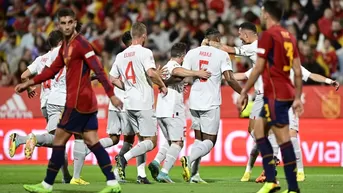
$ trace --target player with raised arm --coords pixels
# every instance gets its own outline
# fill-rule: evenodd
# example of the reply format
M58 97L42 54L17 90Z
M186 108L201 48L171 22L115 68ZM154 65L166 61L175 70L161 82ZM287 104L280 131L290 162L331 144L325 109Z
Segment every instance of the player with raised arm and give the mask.
M42 73L27 82L17 85L15 89L18 92L22 92L30 86L43 82L54 77L66 65L67 98L64 111L55 133L55 137L53 143L53 151L49 163L45 179L42 183L35 185L24 185L24 189L30 192L52 192L53 184L58 173L59 168L63 165L64 159L65 145L73 133L77 133L82 135L86 144L96 157L99 165L107 180L107 187L100 192L121 192L121 188L119 184L116 180L113 172L110 159L108 154L98 141L98 136L97 131L98 127L97 114L97 100L91 84L90 73L91 68L97 75L98 79L102 84L112 103L120 108L122 107L122 102L113 94L113 87L108 79L91 46L84 37L77 33L75 29L77 22L75 18L75 14L70 8L63 8L58 11L58 21L61 29L64 35L64 41L56 59L53 63L50 68L45 68Z
M126 110L130 124L139 138L140 142L129 151L123 155L119 155L116 160L118 169L118 174L123 180L125 176L125 168L129 160L152 150L153 150L156 145L157 137L157 122L153 106L154 100L153 87L153 83L157 84L162 93L166 95L168 91L159 74L156 70L155 62L153 56L152 51L143 47L144 43L147 38L147 31L146 26L142 23L137 22L131 26L132 45L125 49L121 54L117 56L119 63L116 63L116 68L114 68L111 75L118 80L116 86L122 89L125 89L124 101ZM119 78L122 78L124 85L122 83Z
M265 171L266 181L264 185L257 193L264 193L275 192L281 189L276 181L275 174L275 162L273 158L273 150L271 144L265 135L271 127L281 148L286 178L288 183L288 189L284 193L291 193L300 192L296 178L296 159L293 146L289 134L289 119L288 114L289 108L293 108L297 116L303 112L303 107L300 99L302 90L301 67L296 46L296 39L288 31L281 27L279 23L283 14L283 9L281 3L277 1L264 1L261 14L261 23L267 30L263 32L262 36L258 43L258 57L254 68L245 86L242 90L241 95L237 103L239 108L243 107L247 102L247 93L256 81L262 72L264 88L264 107L261 112L261 117L257 118L255 122L255 132L256 142L263 158L263 166ZM290 71L293 67L295 80L295 94L294 87L290 79Z
M243 45L239 47L232 47L225 45L223 45L218 42L210 41L208 42L210 46L214 46L227 52L233 54L237 56L243 56L248 57L251 61L254 67L256 63L257 55L257 51L258 37L256 26L252 23L248 22L243 22L239 27L239 37L242 41ZM249 118L249 122L248 131L255 142L254 131L254 123L256 118L260 116L260 113L263 107L263 86L262 75L257 80L254 85L254 88L256 96L254 102ZM241 180L243 182L249 181L252 171L255 162L259 154L256 143L254 145L250 153L245 172ZM277 159L278 149L279 147L276 141L275 135L271 132L268 136L268 138L273 148L274 158L277 165L281 162ZM234 73L235 79L239 81L248 79L252 70L252 68L244 73Z
M191 174L190 169L192 163L199 158L204 156L209 153L214 146L217 138L217 133L219 129L220 120L221 88L222 74L229 84L237 93L241 93L241 88L238 82L233 78L232 65L229 56L226 52L211 46L200 46L200 47L190 50L184 58L183 67L189 70L196 70L207 69L207 71L211 73L211 77L208 79L195 79L191 88L189 99L189 102L192 119L192 127L194 130L196 139L201 139L192 145L192 150L189 157L185 156L181 157L181 162L183 169L183 176L185 181L190 182L193 175ZM209 40L220 42L220 34L218 30L213 28L206 30L205 37Z
M207 79L210 77L211 73L203 69L196 71L189 70L182 68L181 63L182 63L187 51L187 45L183 43L175 43L171 49L171 60L162 68L167 69L167 72L163 75L165 83L168 87L168 95L164 97L162 93L159 93L156 108L156 114L158 121L158 123L167 141L164 148L160 148L154 160L149 165L149 169L153 178L159 182L174 183L170 178L168 174L170 170L173 166L183 146L186 119L185 112L185 108L183 99L184 83L183 78L187 77ZM165 160L165 161L160 172L160 163Z

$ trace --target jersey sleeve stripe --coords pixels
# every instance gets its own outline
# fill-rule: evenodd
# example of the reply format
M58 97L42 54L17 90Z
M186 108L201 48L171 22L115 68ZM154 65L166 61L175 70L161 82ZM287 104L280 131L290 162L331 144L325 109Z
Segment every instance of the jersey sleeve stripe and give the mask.
M85 58L87 58L87 59L94 55L95 55L94 51L91 51L85 54Z

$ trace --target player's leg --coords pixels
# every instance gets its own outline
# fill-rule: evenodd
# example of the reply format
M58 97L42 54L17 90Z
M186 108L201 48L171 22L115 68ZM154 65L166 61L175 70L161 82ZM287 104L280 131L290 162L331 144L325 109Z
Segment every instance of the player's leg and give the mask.
M169 137L167 129L167 123L164 121L162 120L165 118L157 118L157 121L160 128L166 140L160 148L153 161L148 165L148 169L150 170L151 176L154 178L152 179L158 180L156 179L159 173L160 167L161 162L165 160L168 149L170 145L169 144Z
M118 172L122 179L124 177L125 169L126 166L128 161L133 158L153 150L156 145L157 139L157 122L155 114L153 110L148 110L136 111L128 110L127 112L129 121L135 132L140 134L138 135L144 139L140 142L129 151L122 156L119 156L117 164L118 168ZM140 129L136 132L137 128Z
M62 129L58 128L56 131L52 149L53 149L52 153L48 166L45 179L40 184L32 185L24 185L24 189L30 192L52 192L52 187L59 170L64 163L65 153L65 145L69 139L71 135L71 133L69 133Z
M250 153L244 174L242 178L241 179L242 182L246 182L250 180L251 172L252 174L252 169L254 166L256 160L259 154L256 143L253 130L254 126L254 121L255 121L251 116L253 116L251 112L249 121L248 131L254 140L253 148L252 149ZM254 103L253 109L254 109L255 105ZM253 112L255 111L251 111Z
M101 192L112 192L117 193L121 192L121 188L117 180L115 180L115 176L112 170L111 160L110 159L109 155L103 146L100 144L98 135L97 131L98 127L97 113L94 113L90 114L79 114L78 118L83 119L83 121L79 120L80 126L75 128L77 129L73 130L76 131L81 130L82 132L84 141L88 147L95 156L97 158L98 164L106 178L107 183L107 187Z
M203 140L194 147L194 150L189 157L190 158L184 157L181 160L182 166L184 170L183 174L187 174L183 177L186 181L190 181L190 177L187 176L191 174L190 173L189 168L194 161L200 157L202 157L208 154L214 146L215 142L216 144L218 129L219 131L220 117L220 108L219 106L216 108L211 110L205 111L198 111L196 112L200 118L199 122Z
M73 163L73 168L74 168L73 172L73 176L70 182L70 184L77 185L88 185L89 183L81 178L81 174L85 159L86 156L88 151L86 150L88 149L81 135L77 134L74 134L74 138L75 138L74 142L73 153L74 158Z
M202 179L201 179L199 171L200 167L201 159L201 157L198 157L191 165L191 174L190 183L206 183L204 184L208 183ZM202 135L200 130L194 129L195 138L194 142L192 146L191 151L195 151L194 148L196 148L199 143L201 143L202 139ZM192 122L192 126L197 127L193 124Z
M267 136L269 131L270 125L274 124L275 120L275 109L274 100L270 101L266 98L264 98L264 105L261 111L260 117L255 120L254 134L256 138L256 142L258 146L258 148L261 153L263 166L265 173L265 180L266 182L262 188L257 193L266 193L280 190L280 186L277 184L275 176L275 162L273 158L273 149Z
M293 146L296 158L297 170L297 181L304 181L305 179L304 167L302 157L302 153L301 148L298 137L299 125L299 118L294 115L293 110L291 107L289 110L289 118L290 122L289 129L291 141Z
M118 144L120 135L121 133L121 120L119 116L119 112L113 111L114 110L109 110L108 112L107 127L106 131L109 136L109 137L104 138L100 139L100 141L101 145L105 148L113 146L117 144Z
M174 183L169 176L169 172L173 166L178 157L180 152L183 147L184 135L185 128L184 127L186 118L184 113L178 113L177 116L173 117L163 118L162 122L164 122L166 126L167 130L167 132L165 135L166 139L171 142L167 152L165 161L162 168L157 177L158 182Z

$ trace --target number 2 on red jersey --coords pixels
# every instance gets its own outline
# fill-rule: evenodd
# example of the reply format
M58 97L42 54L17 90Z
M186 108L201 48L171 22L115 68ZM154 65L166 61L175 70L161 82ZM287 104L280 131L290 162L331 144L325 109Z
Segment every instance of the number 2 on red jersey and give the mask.
M125 75L127 79L128 80L132 81L133 84L137 83L136 82L135 71L134 73L133 65L132 61L130 61L127 66L125 71Z
M204 60L199 60L199 70L203 69L205 65L207 66L209 62L210 61ZM205 82L208 80L206 79L200 79L200 82Z

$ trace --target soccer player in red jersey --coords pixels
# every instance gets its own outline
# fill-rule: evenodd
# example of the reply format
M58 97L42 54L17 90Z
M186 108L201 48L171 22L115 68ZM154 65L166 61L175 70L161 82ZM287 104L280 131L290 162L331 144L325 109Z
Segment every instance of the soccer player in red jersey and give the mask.
M97 100L91 84L90 69L96 73L98 79L103 86L112 104L121 110L123 104L114 94L112 85L106 75L89 42L82 36L76 32L75 28L77 24L75 17L75 13L69 8L59 9L58 16L59 24L64 36L64 41L57 57L50 68L45 68L42 73L36 76L32 79L24 83L17 85L15 89L18 92L22 92L30 86L38 84L52 78L65 66L67 69L66 74L67 94L65 108L55 133L55 137L53 143L53 151L48 166L45 179L42 183L35 185L24 185L24 189L30 192L42 192L40 193L52 192L52 187L59 170L64 162L65 145L73 133L77 133L82 135L86 144L96 157L99 165L107 180L107 187L100 192L120 192L121 188L115 178L112 168L111 162L108 154L99 142L97 131L98 127L97 114Z
M288 110L292 107L298 116L303 111L303 107L300 98L302 90L302 78L299 58L295 39L288 31L281 27L279 23L283 14L283 9L280 1L267 1L263 4L261 16L261 23L265 26L267 30L263 32L261 39L258 42L258 56L256 64L245 87L241 92L241 96L238 102L238 107L242 107L247 101L247 93L262 72L264 87L264 105L259 118L255 121L255 132L256 142L263 158L263 165L266 177L266 182L262 188L257 193L266 193L279 191L280 187L276 181L275 176L275 162L273 158L273 149L268 139L265 135L271 127L275 134L282 153L285 173L288 184L288 189L283 193L296 193L300 192L296 178L296 159L293 147L290 140L289 129L289 123ZM295 93L294 87L289 77L291 68L293 68L295 76Z

